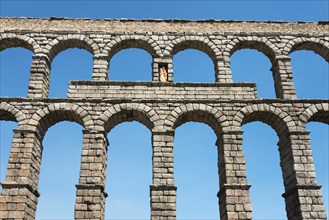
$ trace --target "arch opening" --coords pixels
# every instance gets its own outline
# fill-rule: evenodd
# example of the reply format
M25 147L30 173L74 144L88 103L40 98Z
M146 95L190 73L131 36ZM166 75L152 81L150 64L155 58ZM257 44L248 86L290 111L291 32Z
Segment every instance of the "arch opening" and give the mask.
M28 40L24 40L20 38L22 37L14 37L12 38L8 38L0 39L0 51L2 51L8 48L10 48L21 47L31 51L33 53L36 45L34 45L28 42ZM36 43L33 40L31 41L34 43ZM29 40L31 40L30 38Z
M231 68L233 80L235 82L255 82L257 87L257 93L258 97L267 98L276 98L275 89L273 78L273 74L271 70L272 65L270 59L266 55L259 51L255 49L244 49L242 48L232 54L231 58Z
M173 58L173 66L174 78L173 76L175 82L215 82L215 66L214 62L208 54L200 50L194 49L183 49L185 50L178 51Z
M278 108L264 104L266 105L254 105L243 108L240 112L235 115L234 120L240 125L239 128L245 124L252 122L258 121L268 125L274 130L279 138L279 140L287 138L287 134L290 132L296 131L297 129L294 122L293 122L291 117L285 112Z
M0 109L0 122L1 120L6 121L12 121L16 122L16 118L14 113L6 111L7 110Z
M305 49L296 51L290 54L293 73L293 81L296 89L296 93L298 98L316 98L329 99L329 63L319 55Z
M38 200L36 216L37 219L46 219L50 218L63 219L74 219L74 209L76 190L75 185L79 183L80 164L82 147L82 126L76 123L68 122L67 121L58 123L50 128L47 132L42 142L43 147L38 190L41 195Z
M167 48L167 50L166 51L173 56L178 53L182 51L191 49L195 50L200 51L208 55L211 60L215 63L216 61L216 53L220 52L219 51L219 50L213 43L206 39L192 40L181 39L177 39L172 47L172 49Z
M92 47L94 46L88 42L85 41L80 39L59 39L49 43L52 45L49 45L51 48L48 53L50 61L51 61L59 54L69 49L80 49L88 52L93 55L96 52L93 50L97 49Z
M228 49L229 55L231 56L236 52L240 50L247 49L252 49L256 50L264 55L272 62L275 58L276 57L275 50L277 48L273 48L276 47L272 45L270 46L265 43L261 41L248 41L242 40L237 43L233 43L232 48L233 49Z
M149 107L145 105L141 104L137 105L123 104L119 104L113 106L102 114L97 122L98 126L99 126L105 130L105 132L110 132L112 128L123 122L128 122L137 121L146 126L149 130L153 129L155 125L154 126L155 123L159 118L155 111Z
M283 183L282 173L280 167L280 156L278 152L278 137L271 127L265 123L252 121L244 124L242 128L243 132L243 141L242 145L246 163L246 168L248 184L252 184L249 191L251 199L254 219L286 219L285 204L284 200L281 195L285 191Z
M41 138L42 141L44 137L44 136L49 128L58 123L62 121L66 121L75 122L85 128L85 123L81 117L81 116L72 111L61 109L63 110L55 110L50 112L39 120L36 126L36 131L40 133L39 134Z
M32 59L33 53L29 50L25 48L10 48L0 52L1 56L0 57L0 76L1 80L0 81L0 96L17 97L26 97L28 90L28 84L30 76L30 70L32 63Z
M108 59L111 60L114 55L122 50L127 49L132 49L132 48L136 49L140 49L144 50L150 54L151 55L157 54L156 53L156 52L152 45L152 44L156 42L151 41L147 41L140 39L128 39L124 40L120 39L117 39L107 45L106 48L108 52Z
M152 182L152 154L151 133L149 129L141 123L134 120L133 122L122 122L108 133L108 137L110 144L108 152L108 158L106 176L106 190L109 195L105 208L105 215L106 219L150 219L150 187L149 187Z
M111 58L110 63L110 67L109 72L110 70L109 78L110 80L121 81L152 81L152 57L150 53L146 50L137 48L127 48L119 51Z
M74 80L91 80L92 76L93 68L93 59L92 54L84 50L77 49L76 47L72 49L68 49L62 52L56 56L52 63L52 68L50 76L50 84L49 97L55 97L62 98L67 97L67 93L68 89L69 81Z
M311 116L311 118L307 121L312 122L321 122L327 124L329 124L329 112L327 111L319 111L317 112Z
M318 42L310 41L302 41L304 42L297 43L291 46L289 53L293 53L296 51L304 50L311 51L320 56L325 60L328 62L329 62L329 48L325 46L323 41Z
M174 129L187 122L193 121L194 122L200 122L209 125L217 136L220 136L222 129L222 124L226 123L227 119L220 111L213 107L202 104L192 104L191 103L176 107L166 119L165 122L165 126L169 129Z
M219 188L219 179L217 162L218 158L217 147L213 145L216 141L216 136L209 126L206 125L199 122L189 122L177 127L175 134L174 144L175 184L177 187L177 219L218 219L219 214L218 199L217 195Z

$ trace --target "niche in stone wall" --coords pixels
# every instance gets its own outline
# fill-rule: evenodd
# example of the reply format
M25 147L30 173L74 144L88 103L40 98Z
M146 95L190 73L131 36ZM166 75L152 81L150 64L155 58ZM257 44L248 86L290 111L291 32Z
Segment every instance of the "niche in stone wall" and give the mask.
M159 81L164 82L168 82L168 64L164 63L159 63L158 66L159 77Z

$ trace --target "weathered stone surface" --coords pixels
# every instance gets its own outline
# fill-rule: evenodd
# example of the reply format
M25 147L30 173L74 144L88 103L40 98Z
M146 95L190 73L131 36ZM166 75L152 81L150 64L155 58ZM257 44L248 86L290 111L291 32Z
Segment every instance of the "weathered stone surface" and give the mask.
M108 145L107 133L120 122L135 120L141 122L152 131L153 159L153 180L150 189L151 219L176 219L176 188L174 184L174 162L173 147L175 128L188 121L202 122L209 125L217 135L218 157L218 167L220 178L218 197L219 197L220 219L252 219L252 210L246 173L245 159L242 150L242 125L252 121L261 121L271 126L279 136L279 149L285 189L284 195L288 219L326 219L320 186L316 184L314 167L309 135L305 128L306 122L315 121L329 123L329 100L297 100L295 92L289 55L293 51L302 49L313 50L329 62L329 23L268 22L208 21L106 20L71 19L0 18L0 50L12 47L24 47L34 52L27 98L10 98L0 97L0 120L16 121L19 127L15 129L7 173L0 199L0 219L34 219L39 193L37 192L42 148L42 140L48 128L58 122L65 120L77 122L84 127L80 177L76 195L75 219L104 219L105 199L108 194L104 191L106 162ZM73 47L83 48L94 55L94 63L91 81L71 81L68 90L67 99L48 99L49 78L52 61L57 54L64 50ZM230 56L236 51L243 48L257 49L271 59L274 83L277 99L258 99L255 83L233 83L230 67ZM123 49L132 47L142 48L153 56L152 73L153 82L112 82L108 67L109 62L113 55ZM206 52L213 61L215 69L215 83L173 83L174 74L172 56L180 51L188 48L192 48ZM162 67L167 71L167 82L161 82L164 78Z

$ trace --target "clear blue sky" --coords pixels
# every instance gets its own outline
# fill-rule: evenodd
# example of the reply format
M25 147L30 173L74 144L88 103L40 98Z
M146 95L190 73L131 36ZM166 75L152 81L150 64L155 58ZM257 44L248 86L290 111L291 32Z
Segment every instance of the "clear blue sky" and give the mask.
M328 1L163 1L29 1L1 0L0 8L1 16L45 17L112 18L175 18L198 19L258 20L313 21L328 20ZM149 219L149 186L151 182L151 133L146 127L136 122L126 122L115 127L108 136L110 142L106 189L109 194L106 205L106 219ZM175 184L178 188L177 193L177 219L218 219L218 204L216 195L218 190L217 160L215 143L216 137L210 127L204 124L191 122L178 127L175 134L174 148L175 158ZM39 188L41 194L37 212L38 219L72 219L75 195L75 186L78 182L82 139L82 126L71 122L60 122L49 129L43 142L44 148ZM252 184L251 193L254 219L285 219L284 199L280 196L284 191L277 147L278 138L274 130L267 125L259 122L254 122L243 126L244 134L243 149L246 157L248 183ZM322 58L310 51L298 51L291 54L294 79L298 98L329 98L328 63ZM66 97L68 80L91 79L92 65L92 56L88 52L77 49L69 49L59 54L52 62L50 97ZM233 81L256 82L259 98L274 98L273 79L269 70L271 66L267 57L254 50L242 50L236 52L231 59ZM26 97L32 53L21 48L19 49L8 49L0 53L1 65L0 96ZM129 49L120 52L113 57L110 64L111 80L151 80L151 56L145 51L138 49ZM193 50L186 50L174 56L175 81L214 82L213 64L206 54ZM328 147L328 125L317 123L309 123L307 129L311 130L311 139L317 175L318 184L323 185L324 200L328 211ZM13 122L0 122L0 139L1 181L4 181L12 136L12 129L18 126ZM314 80L309 80L311 74Z

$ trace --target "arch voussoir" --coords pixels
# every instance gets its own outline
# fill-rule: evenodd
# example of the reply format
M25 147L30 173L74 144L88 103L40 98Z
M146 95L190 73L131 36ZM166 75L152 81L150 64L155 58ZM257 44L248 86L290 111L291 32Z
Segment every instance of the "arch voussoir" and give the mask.
M234 39L231 40L226 46L224 50L224 54L226 54L226 56L230 56L234 54L237 51L243 49L255 49L262 53L266 56L273 62L276 58L276 57L280 55L281 51L275 44L268 39L263 37L254 36L250 38L246 37L238 37Z
M131 121L135 120L143 124L151 130L153 129L160 119L157 113L150 107L142 103L138 104L130 103L123 103L117 104L112 106L103 112L99 117L96 123L96 127L97 127L103 131L108 132L114 127L118 124L127 121Z
M314 52L318 54L322 57L328 62L329 62L329 42L321 39L316 38L312 38L300 37L299 38L295 38L290 40L286 45L283 50L283 54L287 56L292 53L299 50L309 50Z
M247 123L254 121L260 121L265 123L269 125L280 135L282 131L292 132L297 130L295 122L291 116L286 112L277 107L267 104L255 104L249 105L244 107L234 115L232 123L236 129Z
M223 127L228 125L227 119L225 115L217 109L211 106L204 104L188 103L177 107L172 110L170 114L166 117L164 121L164 125L167 130L172 130L176 129L180 125L190 121L199 122L207 124L213 129L216 134L219 134L222 130Z
M16 121L18 124L20 126L26 123L26 119L27 120L25 115L22 111L11 105L5 102L1 102L0 105L0 120L11 121Z
M46 55L48 56L50 61L52 61L56 56L58 54L63 51L67 49L74 48L78 48L83 49L89 52L94 55L100 53L100 48L96 42L84 35L81 35L78 34L74 35L70 35L60 36L50 42L45 46L43 50Z
M144 50L148 52L151 56L156 55L161 56L162 52L156 41L151 38L147 36L132 35L132 36L129 35L125 36L119 36L113 39L105 45L104 52L106 55L108 60L110 60L115 54L124 49L135 48L143 49Z
M217 58L221 56L221 52L220 49L214 42L207 38L202 36L183 36L172 40L172 41L164 50L164 54L170 56L172 56L181 51L188 49L195 49L203 52L207 54L214 63L216 62Z
M329 101L325 99L299 100L296 95L291 64L290 53L299 50L311 50L329 61L329 34L327 22L276 22L258 21L248 22L204 20L192 21L178 19L161 21L152 19L139 20L127 19L101 20L54 18L47 19L25 18L0 18L0 51L8 48L22 47L33 52L28 89L27 97L0 97L0 120L18 121L18 128L14 130L5 182L1 182L2 188L0 198L1 219L35 219L39 194L38 188L43 149L43 138L50 127L61 121L75 122L83 127L80 174L76 190L74 213L76 219L104 219L106 199L106 168L111 166L108 133L120 123L136 121L147 127L151 134L152 182L150 186L150 219L176 219L176 195L177 190L175 178L175 130L184 123L195 122L207 124L216 134L216 150L219 192L212 192L218 199L220 219L252 219L252 208L244 154L243 125L252 122L259 121L271 126L278 136L277 148L281 167L287 219L326 219L325 207L322 200L321 186L317 184L314 163L310 132L306 130L307 123L315 121L329 124ZM77 48L85 50L92 54L92 79L69 82L68 98L48 98L52 62L58 54L69 48ZM275 99L262 99L257 97L255 83L233 82L231 63L231 56L241 49L255 49L270 59L269 66L276 95ZM130 48L140 49L149 54L151 82L120 82L111 80L111 60L117 53ZM183 82L173 83L175 76L176 54L189 49L197 50L210 58L214 65L214 83ZM201 76L206 69L191 69L193 61L184 63L188 77L195 73ZM131 74L139 74L133 64ZM21 61L13 60L17 65ZM128 133L125 138L131 138Z
M300 115L298 119L298 125L301 130L305 130L306 128L306 124L311 121L316 121L325 123L329 124L329 103L319 103L310 106L303 111Z
M39 132L40 136L43 137L48 128L57 123L66 120L76 122L88 130L93 130L94 126L93 120L89 113L85 109L80 106L76 104L64 103L53 103L55 104L50 104L36 111L29 120L27 124L30 130L34 131Z
M39 52L40 50L40 45L31 37L22 35L18 35L13 33L9 34L5 33L0 35L0 51L4 50L8 48L17 47L21 47L25 48L29 50L35 54Z

